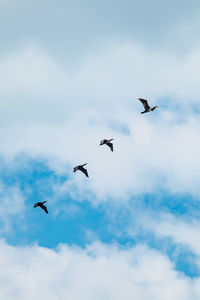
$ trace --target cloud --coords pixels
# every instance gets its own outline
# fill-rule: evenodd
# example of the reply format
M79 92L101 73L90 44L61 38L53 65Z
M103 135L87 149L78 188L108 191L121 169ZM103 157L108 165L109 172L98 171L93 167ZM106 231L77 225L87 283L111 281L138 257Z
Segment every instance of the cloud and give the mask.
M0 102L1 119L1 130L2 142L0 148L1 153L14 155L24 150L32 155L48 157L52 166L56 167L56 161L60 161L59 166L63 165L62 170L67 166L66 172L73 179L67 185L73 187L79 184L80 194L83 189L92 192L98 198L112 197L119 198L128 198L132 195L136 195L142 192L151 193L157 188L168 189L174 193L187 193L197 196L199 192L198 178L199 131L200 124L198 118L199 96L198 75L199 54L195 51L180 61L161 53L149 52L129 43L122 46L115 44L109 51L87 58L73 75L43 50L34 46L30 45L17 53L10 54L4 59L0 61L1 68L0 77L2 81L0 96L5 100ZM88 162L88 168L91 178L88 182L80 181L80 176L72 176L71 169L75 164ZM138 95L149 98L152 105L160 103L160 108L152 114L141 116L142 107L137 99ZM105 137L110 137L114 138L115 153L110 153L105 147L100 149L98 145L100 140Z
M185 249L194 255L192 263L196 265L198 275L199 265L197 206L199 193L199 165L200 139L199 46L197 30L199 23L199 2L195 0L192 6L188 1L165 2L154 0L150 3L125 0L94 3L88 0L84 4L79 1L55 3L19 0L17 4L13 1L0 1L0 28L2 43L0 54L0 127L1 143L0 147L1 161L0 203L1 233L8 240L15 231L18 235L11 240L14 244L37 239L40 244L57 245L61 240L86 244L86 240L116 240L124 246L95 243L82 249L74 246L62 245L53 250L33 245L22 247L8 245L5 241L1 241L0 254L1 273L0 280L0 299L30 299L34 298L65 299L105 299L143 299L198 299L200 293L199 278L188 278L186 267L178 268L176 258L167 255L170 247ZM52 212L44 222L43 215L34 210L35 216L29 203L44 198L48 198L48 207ZM150 114L141 115L142 107L137 97L147 98L152 105L159 105L159 109ZM81 173L72 173L73 166L86 161L90 177L88 181ZM99 147L99 141L104 138L114 138L114 154L105 147ZM148 243L149 247L142 244L126 249L126 242ZM183 215L181 201L187 203ZM98 220L84 221L89 215ZM22 233L18 229L24 226L27 230ZM184 255L183 264L188 259ZM25 215L25 200L27 205Z
M187 247L195 254L199 256L200 255L199 244L199 232L200 224L198 220L194 218L182 218L175 216L171 214L166 214L162 213L157 219L149 219L148 226L149 230L153 230L157 237L170 237L176 245L180 244L183 246Z
M76 247L70 247L66 245L60 245L56 251L36 246L18 247L12 247L1 241L0 253L1 275L1 283L0 295L2 299L7 296L10 300L19 299L32 299L45 297L49 299L65 299L66 296L73 300L82 298L87 300L92 299L120 299L125 296L128 299L132 299L133 295L138 299L145 299L150 298L155 299L181 299L198 298L200 291L198 278L191 280L178 273L173 269L173 265L168 258L157 251L152 250L144 246L139 246L126 250L120 249L116 246L108 246L98 243L92 244L84 250Z
M2 45L1 50L4 54L11 49L20 45L25 41L33 41L40 44L49 51L67 64L73 67L80 63L80 58L90 53L99 51L99 49L105 48L110 41L116 40L125 41L130 40L152 49L158 48L167 51L175 52L177 55L190 51L191 46L198 44L199 8L199 1L193 0L192 6L186 1L175 0L175 2L169 1L168 2L155 0L151 1L150 5L148 1L132 1L128 0L124 1L120 0L117 3L112 0L95 3L90 0L84 2L84 6L80 0L77 0L72 2L60 1L59 6L56 1L28 1L21 0L16 3L15 1L1 1L0 24L0 32L2 39ZM5 34L4 28L6 28L7 34ZM26 23L26 29L23 27Z
M13 185L5 184L5 183L2 179L0 182L0 196L1 200L0 205L0 219L1 219L0 223L1 227L0 232L1 235L13 233L14 227L15 229L16 224L23 220L24 213L25 209L24 200L25 202L24 196L18 185Z

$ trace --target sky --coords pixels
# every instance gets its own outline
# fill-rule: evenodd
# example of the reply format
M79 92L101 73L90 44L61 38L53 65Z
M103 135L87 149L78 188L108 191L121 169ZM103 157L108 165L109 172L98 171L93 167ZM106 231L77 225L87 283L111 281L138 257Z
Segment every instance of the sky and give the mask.
M200 68L200 1L117 0L100 1L28 0L0 0L0 176L0 299L19 300L45 299L52 300L115 300L128 299L147 300L198 300L200 296L200 198L200 92L199 88ZM147 98L151 106L158 105L156 110L147 114L141 114L143 108L137 97ZM73 167L87 162L88 179L80 172L73 173ZM114 153L106 146L98 146L103 138L113 138ZM48 215L39 208L33 208L34 202L47 201Z

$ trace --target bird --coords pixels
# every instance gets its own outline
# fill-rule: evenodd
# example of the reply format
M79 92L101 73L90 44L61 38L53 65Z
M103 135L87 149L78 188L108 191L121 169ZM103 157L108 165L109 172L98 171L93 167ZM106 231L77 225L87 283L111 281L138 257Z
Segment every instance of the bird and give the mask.
M88 164L86 162L85 164L76 166L75 168L74 166L73 172L76 172L78 170L82 171L86 176L87 177L89 177L87 170L83 167Z
M110 140L104 139L100 142L100 145L99 146L106 144L111 150L113 153L113 143L110 142L115 139L108 139Z
M37 206L41 207L48 215L48 211L45 205L43 204L47 202L48 201L46 201L42 202L38 202L34 204L34 208L39 207Z
M152 111L153 111L159 106L150 107L147 100L142 98L138 98L139 102L140 100L143 105L145 109L145 111L141 112L141 114L146 113Z

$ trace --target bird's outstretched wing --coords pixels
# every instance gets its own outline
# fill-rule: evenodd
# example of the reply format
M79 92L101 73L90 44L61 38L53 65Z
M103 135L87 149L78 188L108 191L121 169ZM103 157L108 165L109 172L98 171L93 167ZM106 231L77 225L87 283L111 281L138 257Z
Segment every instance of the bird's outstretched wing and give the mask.
M80 170L81 171L87 176L85 177L89 177L87 170L85 168L81 167Z
M48 215L48 211L46 207L46 205L45 207L42 203L40 206Z
M113 153L113 144L110 142L106 143L106 144L111 150Z
M143 105L146 111L147 110L150 108L150 107L147 100L142 98L138 98L138 99Z

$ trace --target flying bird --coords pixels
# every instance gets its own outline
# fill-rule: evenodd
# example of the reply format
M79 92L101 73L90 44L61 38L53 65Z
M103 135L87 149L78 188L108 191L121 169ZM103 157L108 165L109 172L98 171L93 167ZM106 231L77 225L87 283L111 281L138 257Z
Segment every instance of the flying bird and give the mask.
M159 106L150 107L147 100L142 98L138 98L139 102L140 100L143 105L145 109L145 111L141 112L141 114L146 113L152 111L153 111Z
M104 139L100 142L100 145L99 146L106 144L111 150L113 153L113 143L110 142L115 139L108 139L110 140Z
M34 204L34 208L39 207L37 206L41 207L48 215L48 211L45 205L43 204L47 202L48 201L46 201L42 202L38 202Z
M78 170L82 171L86 176L87 177L89 177L87 170L83 167L88 164L86 162L85 164L76 166L75 168L74 166L73 172L76 172Z

